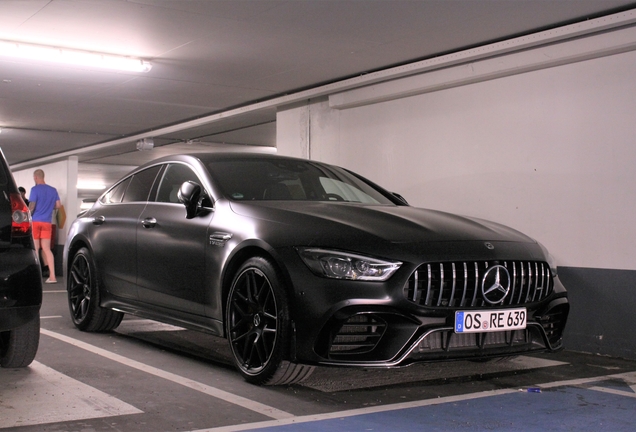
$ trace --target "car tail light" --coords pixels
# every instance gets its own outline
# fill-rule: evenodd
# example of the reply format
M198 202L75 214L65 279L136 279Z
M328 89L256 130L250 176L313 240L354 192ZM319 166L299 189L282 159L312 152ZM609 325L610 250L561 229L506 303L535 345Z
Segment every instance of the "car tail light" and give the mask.
M30 213L28 208L21 197L19 193L11 193L10 197L12 213L12 236L26 236L31 234L32 226Z

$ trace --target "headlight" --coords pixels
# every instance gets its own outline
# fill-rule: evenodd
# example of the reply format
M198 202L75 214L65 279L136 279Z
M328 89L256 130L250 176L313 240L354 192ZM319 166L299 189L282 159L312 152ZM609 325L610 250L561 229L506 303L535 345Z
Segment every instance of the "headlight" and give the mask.
M391 262L344 252L312 248L299 248L298 252L305 263L316 275L330 278L354 280L383 281L388 279L399 269L402 264L401 262Z

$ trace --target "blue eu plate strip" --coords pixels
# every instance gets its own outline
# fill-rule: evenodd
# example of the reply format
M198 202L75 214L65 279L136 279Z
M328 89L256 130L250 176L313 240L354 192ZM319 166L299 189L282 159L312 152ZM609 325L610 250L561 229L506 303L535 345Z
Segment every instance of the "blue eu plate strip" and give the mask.
M455 326L455 333L459 333L463 332L464 312L458 312L456 313Z

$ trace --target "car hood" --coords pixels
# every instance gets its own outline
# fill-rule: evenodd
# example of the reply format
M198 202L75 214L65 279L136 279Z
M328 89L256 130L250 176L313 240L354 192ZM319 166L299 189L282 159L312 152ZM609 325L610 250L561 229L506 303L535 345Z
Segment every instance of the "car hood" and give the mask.
M324 236L335 235L345 240L348 235L359 237L365 233L376 238L391 243L411 243L453 241L521 242L534 243L533 239L511 228L489 221L437 211L405 206L379 205L369 205L352 203L281 201L261 201L257 202L231 202L231 208L236 214L268 221L290 228L299 235L313 233Z

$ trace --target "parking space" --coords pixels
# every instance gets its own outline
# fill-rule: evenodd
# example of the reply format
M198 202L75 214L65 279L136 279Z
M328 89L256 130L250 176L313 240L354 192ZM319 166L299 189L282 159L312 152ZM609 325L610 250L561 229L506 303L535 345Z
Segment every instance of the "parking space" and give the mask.
M334 368L320 368L304 383L285 387L258 387L245 383L231 365L229 351L223 339L128 316L115 333L97 334L79 332L72 325L68 316L64 285L46 286L42 314L42 334L36 362L26 370L0 370L0 430L39 431L236 431L240 430L303 431L416 430L426 424L426 430L631 430L636 421L636 362L565 351L555 355L522 356L507 362L483 363L460 362L419 365L397 370L369 370Z

